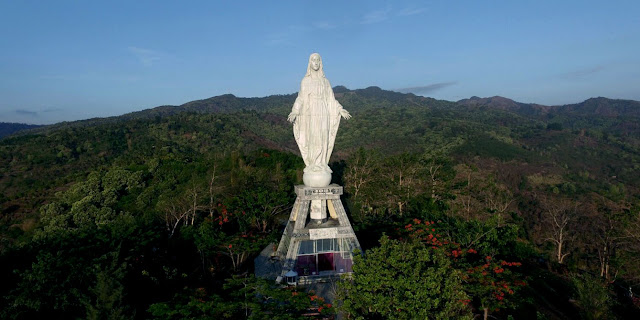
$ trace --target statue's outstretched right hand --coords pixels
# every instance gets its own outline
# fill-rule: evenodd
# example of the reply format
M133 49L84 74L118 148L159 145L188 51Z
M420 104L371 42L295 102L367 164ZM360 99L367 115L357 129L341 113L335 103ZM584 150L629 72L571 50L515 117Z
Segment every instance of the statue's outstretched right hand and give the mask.
M343 118L347 120L351 118L351 116L349 112L347 110L343 109L341 111L340 109L340 114Z
M287 120L292 123L294 122L298 115L297 113L293 112L291 112L288 116Z

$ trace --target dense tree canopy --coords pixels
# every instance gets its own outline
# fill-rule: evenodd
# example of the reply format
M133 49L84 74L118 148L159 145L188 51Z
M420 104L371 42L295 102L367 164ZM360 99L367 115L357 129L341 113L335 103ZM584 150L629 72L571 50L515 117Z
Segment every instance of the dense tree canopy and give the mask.
M358 319L384 318L389 319L441 319L470 318L468 312L463 304L467 297L462 290L462 273L452 269L451 262L439 251L434 251L415 242L400 242L382 236L380 246L367 251L366 256L357 256L353 267L354 277L343 282L343 310Z
M377 318L470 316L562 319L593 315L626 318L640 317L640 214L640 127L635 102L594 98L578 105L542 108L535 105L516 104L508 108L477 100L456 103L369 88L351 91L343 88L335 96L355 118L341 125L333 160L334 181L345 186L343 201L365 252L357 261L339 306L354 317ZM198 101L179 107L164 107L115 118L60 124L0 139L0 318L24 319L51 316L65 318L258 318L324 317L336 311L312 293L281 288L251 276L255 254L280 237L282 224L294 202L293 185L300 183L303 167L286 117L294 95L246 99L224 96Z

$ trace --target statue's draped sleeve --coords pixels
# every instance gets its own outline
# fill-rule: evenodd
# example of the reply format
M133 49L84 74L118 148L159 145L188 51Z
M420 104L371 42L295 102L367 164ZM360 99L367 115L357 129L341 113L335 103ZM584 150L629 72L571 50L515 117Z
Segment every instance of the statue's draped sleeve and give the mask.
M331 156L335 141L340 121L341 116L341 112L343 108L340 104L335 98L332 87L327 79L325 77L324 82L325 91L327 96L327 100L329 104L330 125L329 140L327 156L327 160L329 160Z
M306 103L306 99L308 96L308 89L303 78L301 82L301 87L292 109L292 113L298 114L293 126L294 137L299 147L301 154L302 158L305 162L305 165L307 165L307 145L306 137L300 132L305 129L305 124L308 119L305 119L302 110Z

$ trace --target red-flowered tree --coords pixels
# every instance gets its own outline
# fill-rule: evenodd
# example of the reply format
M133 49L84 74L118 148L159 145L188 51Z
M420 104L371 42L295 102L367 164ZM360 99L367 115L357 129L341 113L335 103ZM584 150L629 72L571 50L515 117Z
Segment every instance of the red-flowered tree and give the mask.
M483 318L487 319L491 311L498 311L504 308L514 307L517 300L516 293L521 287L527 285L520 274L511 270L521 266L521 262L513 262L497 259L490 255L481 255L473 248L464 248L459 244L441 235L438 231L438 223L433 221L423 221L415 218L410 224L405 225L404 230L398 230L400 236L420 241L433 250L442 252L450 258L452 267L463 274L462 278L464 291L468 294L469 298L460 302L483 312Z

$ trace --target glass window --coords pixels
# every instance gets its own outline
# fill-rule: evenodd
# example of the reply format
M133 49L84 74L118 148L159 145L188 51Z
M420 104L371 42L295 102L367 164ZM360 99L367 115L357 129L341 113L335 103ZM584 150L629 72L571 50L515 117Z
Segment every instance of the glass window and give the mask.
M315 253L314 248L314 242L316 241L301 241L299 250L298 254L302 255L305 254L311 254Z
M349 240L346 238L341 238L340 241L340 251L345 251L349 252L350 251L350 247Z
M317 252L331 252L335 251L335 239L320 239L322 240L317 240Z
M303 256L298 256L296 267L296 271L299 275L303 275L305 276L317 274L317 266L316 255L307 255Z
M351 238L341 238L340 241L340 250L341 254L344 259L352 259L352 253L355 247L355 239Z
M317 258L318 264L318 270L321 271L334 271L334 253L323 253L317 255L318 259Z
M338 254L334 255L335 267L335 271L339 273L350 272L352 272L352 267L353 261L349 258L345 258L343 254L344 254L343 252L342 254Z

